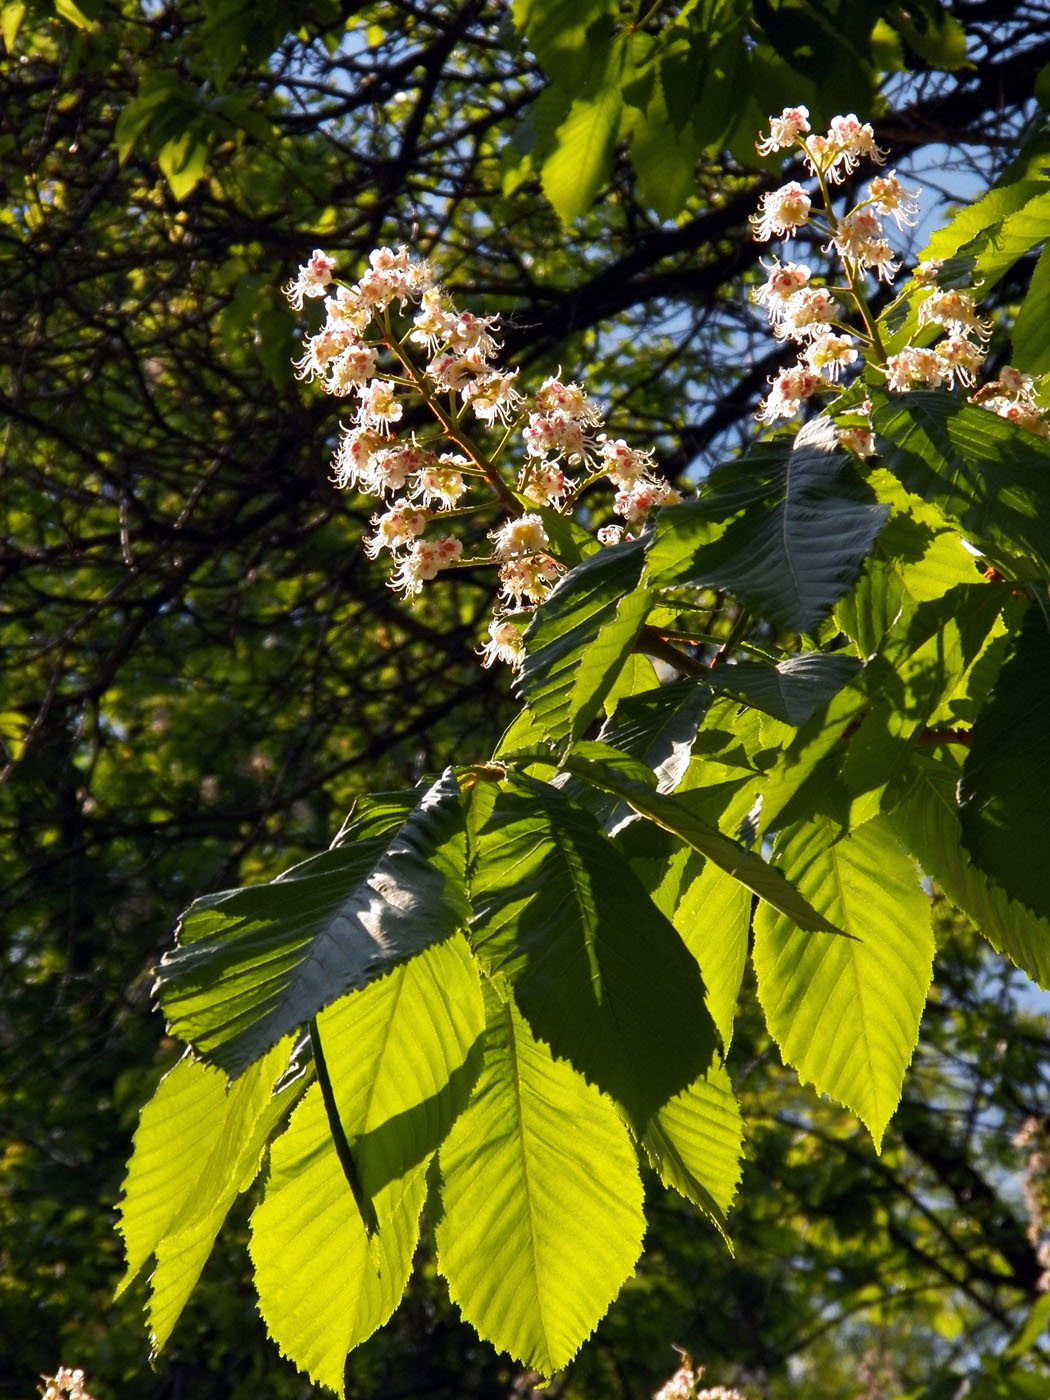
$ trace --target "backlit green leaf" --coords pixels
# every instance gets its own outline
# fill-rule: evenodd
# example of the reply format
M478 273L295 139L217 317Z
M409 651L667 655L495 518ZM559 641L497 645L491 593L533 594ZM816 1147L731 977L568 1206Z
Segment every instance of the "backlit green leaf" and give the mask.
M788 875L813 904L853 937L833 938L801 931L788 919L765 907L756 914L754 958L759 996L769 1029L786 1061L798 1070L800 1079L848 1107L866 1124L878 1150L887 1124L900 1099L902 1081L913 1052L932 971L933 944L928 899L920 887L916 870L884 818L876 818L837 842L834 824L817 820L791 829L778 844L777 852Z
M426 1189L428 1159L382 1188L373 1199L379 1229L368 1235L334 1148L319 1084L314 1085L294 1112L286 1130L273 1144L265 1198L253 1213L250 1247L261 1313L269 1333L283 1353L316 1382L342 1394L346 1353L387 1321L399 1303L409 1277Z
M743 1124L728 1074L720 1063L714 1063L705 1075L668 1103L650 1120L644 1140L648 1154L662 1181L698 1206L726 1236L726 1216L740 1180Z
M632 1271L640 1252L645 1225L636 1159L624 1125L612 1104L532 1034L512 1003L502 1005L490 991L484 1068L469 1108L458 1118L440 1152L442 1214L436 1229L439 1269L448 1281L450 1296L482 1337L547 1377L567 1364L595 1326Z

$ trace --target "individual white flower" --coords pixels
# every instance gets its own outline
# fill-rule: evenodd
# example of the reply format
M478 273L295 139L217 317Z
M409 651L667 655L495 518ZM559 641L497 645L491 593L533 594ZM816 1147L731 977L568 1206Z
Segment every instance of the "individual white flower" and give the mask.
M451 392L462 392L479 377L486 377L491 371L487 361L476 351L471 351L463 355L458 355L445 352L434 357L427 367L426 373L441 389Z
M341 489L355 487L370 472L375 454L389 443L389 439L369 429L356 426L349 429L345 428L332 462L332 482Z
M580 420L559 411L544 414L532 413L523 431L527 453L531 456L542 457L552 453L572 463L584 460L589 456L589 445L584 425Z
M383 495L404 490L411 480L433 463L435 456L414 441L404 442L387 439L384 445L373 451L368 466L359 473L360 483L364 489L374 494Z
M902 187L894 169L884 176L872 178L868 186L868 198L873 201L878 212L885 216L893 218L898 229L903 229L907 225L914 225L917 220L919 209L918 201L922 189L909 190Z
M828 149L834 153L832 162L825 171L835 182L840 181L843 175L852 172L863 158L867 158L880 165L884 163L887 153L876 145L872 127L867 123L861 123L854 113L833 117L826 138Z
M468 313L462 313L454 318L448 327L447 342L452 351L461 355L473 352L485 360L490 360L498 353L500 346L489 332L490 327L498 325L498 316L478 317Z
M770 155L780 150L792 147L801 135L810 131L808 107L800 105L795 107L783 109L780 117L770 117L770 135L756 142L756 150L761 155Z
M355 390L360 390L374 373L378 353L373 347L354 341L328 362L324 383L325 391L335 396L346 396Z
M342 354L353 339L353 333L339 330L327 325L317 334L303 341L305 353L300 359L292 362L297 378L308 382L325 375L332 360Z
M915 268L912 273L912 279L916 286L933 286L944 264L944 259L933 258L922 261Z
M886 364L888 388L893 391L902 392L917 386L936 387L944 382L944 367L935 350L916 346L907 346L900 352L888 357Z
M779 320L773 327L775 335L780 339L789 338L803 341L828 333L840 309L835 298L827 289L806 287L792 295L784 306Z
M315 249L307 263L300 266L297 277L282 290L293 308L298 311L302 311L304 298L316 298L324 296L327 288L332 280L332 272L335 266L335 260L320 249Z
M525 648L521 632L516 624L507 617L494 617L488 627L489 639L479 651L483 666L490 667L498 660L517 669L523 662L525 655Z
M362 426L384 431L388 430L391 424L400 420L403 412L403 405L397 400L393 381L385 379L373 379L361 387L358 420Z
M434 353L443 345L447 343L449 335L457 319L454 311L446 307L441 289L437 287L431 287L422 294L420 309L413 319L414 328L409 335L410 340Z
M521 606L522 601L540 603L547 597L561 573L561 567L551 556L544 554L531 554L524 556L511 558L502 563L498 571L502 596L517 608Z
M558 413L586 427L598 427L602 420L601 411L588 400L586 390L574 381L566 385L556 375L546 379L535 396L535 409L540 414Z
M423 582L433 580L440 571L456 563L462 556L462 543L452 537L444 537L435 541L417 540L408 555L403 558L389 581L389 586L409 597L421 592Z
M427 517L424 511L414 509L407 500L398 500L385 514L372 516L372 523L376 530L375 535L365 538L363 543L367 557L375 559L383 549L395 552L410 545L425 529Z
M679 503L681 499L680 493L665 482L644 478L639 478L624 489L618 492L614 499L614 511L625 519L628 524L635 525L644 521L649 511L659 506Z
M773 237L789 237L808 221L812 206L810 197L798 182L790 182L778 189L764 194L760 202L760 211L749 219L754 231L753 236L756 241L767 241Z
M954 388L956 384L972 386L987 354L986 347L971 340L965 333L953 332L935 346L935 351L943 367L945 380L949 388Z
M625 527L615 524L611 524L599 528L595 536L603 546L611 546L619 543L625 538Z
M870 243L881 238L883 230L881 222L873 210L869 208L860 208L838 220L828 250L833 246L841 258L848 258L854 261L862 261Z
M958 289L943 290L934 289L921 302L918 309L918 323L922 325L932 323L940 325L951 332L975 334L979 340L986 341L991 337L992 323L978 317L973 295Z
M805 352L805 359L811 368L836 382L843 367L854 364L859 356L853 337L828 332L816 338L810 343Z
M781 264L778 260L774 260L768 271L765 283L753 293L754 301L765 308L771 322L776 323L782 318L786 306L792 297L807 286L811 277L811 269L807 266L794 263Z
M488 535L494 545L493 554L498 561L542 552L547 548L549 541L541 517L535 514L527 514L509 520Z
M467 489L461 467L470 465L465 458L451 454L444 454L440 459L419 469L413 491L413 497L417 497L426 505L437 505L441 508L450 509L456 505Z
M769 380L772 390L755 415L758 421L771 422L780 417L790 418L798 412L801 402L808 398L825 384L823 377L805 363L799 362Z
M524 496L535 504L557 508L561 506L575 484L565 473L557 463L532 459L526 463L519 489Z
M514 416L524 397L514 387L519 372L515 370L507 373L491 372L482 377L473 379L462 387L461 394L463 401L471 406L477 418L492 427L497 420L506 426Z
M631 448L623 439L612 440L602 440L599 449L600 466L609 480L622 489L627 487L642 477L651 475L655 466L653 450Z

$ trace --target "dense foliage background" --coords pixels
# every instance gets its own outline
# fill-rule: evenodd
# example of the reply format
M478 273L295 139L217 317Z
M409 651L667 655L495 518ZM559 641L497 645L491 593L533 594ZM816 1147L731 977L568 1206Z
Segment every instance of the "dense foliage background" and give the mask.
M658 93L611 80L599 63L613 9L605 4L228 4L4 4L2 104L3 542L0 552L3 978L0 1008L0 1395L24 1396L61 1362L86 1368L95 1395L306 1395L310 1387L265 1342L235 1231L225 1235L197 1296L151 1376L136 1295L110 1302L122 1265L112 1214L138 1109L176 1053L149 1007L150 970L169 943L173 917L194 895L269 876L325 846L358 792L405 785L450 760L483 758L514 710L505 678L479 669L474 651L489 604L489 580L464 574L407 608L359 551L370 507L325 483L338 415L290 378L295 325L278 289L315 245L335 251L349 276L376 243L405 241L431 256L463 305L505 313L507 359L540 376L560 364L605 402L614 430L656 444L664 473L684 486L754 433L753 405L781 354L743 295L762 274L746 218L769 183L752 145L769 112L789 101L870 115L895 161L952 201L989 184L1046 118L1050 8L1042 4L877 5L711 2L622 13L644 37L680 25L681 61ZM946 911L922 1048L880 1159L849 1116L804 1095L770 1046L756 1007L738 1024L732 1065L749 1127L745 1184L732 1223L736 1255L685 1205L654 1191L645 1263L556 1394L646 1396L675 1365L672 1342L757 1396L949 1396L971 1371L1019 1393L1006 1346L1044 1291L1016 1129L1046 1113L1047 1026L1025 983ZM462 1328L425 1263L393 1324L351 1358L351 1394L527 1395L531 1381ZM1005 322L1033 271L1023 259L994 293ZM1044 1378L1050 1361L1037 1342L1022 1364Z

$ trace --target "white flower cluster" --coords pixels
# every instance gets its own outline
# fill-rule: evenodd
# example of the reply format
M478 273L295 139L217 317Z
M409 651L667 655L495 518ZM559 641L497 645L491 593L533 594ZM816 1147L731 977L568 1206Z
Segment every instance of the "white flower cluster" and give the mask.
M703 1367L694 1365L688 1357L683 1357L683 1364L676 1372L653 1396L653 1400L746 1400L738 1389L719 1386L699 1388L699 1384L703 1374Z
M93 1400L84 1385L84 1374L82 1370L61 1367L53 1377L43 1375L42 1380L44 1384L41 1393L44 1400Z
M1037 1282L1038 1292L1050 1292L1050 1183L1048 1164L1050 1160L1050 1143L1045 1125L1035 1118L1028 1117L1011 1141L1018 1150L1028 1149L1023 1186L1023 1197L1028 1216L1026 1237L1043 1271Z
M797 148L820 187L823 211L815 215L813 197L796 180L762 196L760 211L751 218L755 239L788 238L808 224L827 237L824 251L834 251L842 266L847 287L837 292L811 285L812 270L804 264L775 260L754 299L765 308L775 335L800 345L800 359L769 381L772 389L755 416L764 423L795 416L804 401L835 383L844 369L857 363L864 347L883 371L889 390L900 393L918 387L973 387L987 352L992 325L978 316L973 293L937 285L942 265L937 259L919 264L904 295L927 288L917 308L918 328L936 327L944 336L933 345L911 344L885 357L864 293L867 272L890 284L901 266L886 236L882 219L892 219L899 231L917 221L919 191L903 188L894 170L871 179L861 200L839 218L832 210L830 189L868 158L881 165L887 156L876 144L872 128L852 114L833 118L826 135L811 134L808 109L798 105L770 119L770 134L755 143L761 155ZM994 385L987 385L970 398L1031 431L1048 434L1031 379L1007 367ZM844 444L864 455L872 450L871 433L852 427L839 434ZM858 313L864 329L853 327L843 318Z
M656 506L678 501L679 495L657 476L652 453L606 437L601 414L581 385L553 376L544 381L529 407L517 386L518 372L496 367L498 318L460 312L425 263L401 248L373 250L366 273L352 286L334 284L335 260L318 248L284 291L294 309L302 310L305 299L324 298L325 325L304 341L304 354L295 363L297 375L337 397L357 396L353 421L344 426L333 462L333 482L380 497L386 508L372 517L373 532L363 543L369 558L388 550L394 563L389 584L410 597L441 571L463 563L496 565L500 584L499 604L481 655L486 666L497 660L520 665L523 615L546 597L562 571L536 506L568 514L581 490L604 478L615 488L614 510L626 523L598 531L600 543L613 543ZM489 557L464 561L462 543L450 534L424 538L433 517L490 508L495 500L512 517L488 535L493 547ZM438 448L399 434L407 397L421 399L434 422ZM481 450L462 420L468 408L475 422L502 435L493 452ZM498 460L517 430L521 435L521 465L505 479ZM481 489L481 502L468 499L472 488ZM382 356L392 367L378 373Z

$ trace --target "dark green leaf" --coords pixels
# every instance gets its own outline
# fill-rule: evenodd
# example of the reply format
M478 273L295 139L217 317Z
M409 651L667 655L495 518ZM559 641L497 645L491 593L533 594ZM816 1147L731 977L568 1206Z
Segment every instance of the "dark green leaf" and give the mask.
M862 664L857 658L841 653L806 652L788 656L777 665L748 661L713 668L708 679L711 688L724 690L745 703L760 709L789 724L799 726L805 723L817 709L835 694L862 669Z
M553 742L577 738L597 714L635 640L647 614L649 602L646 590L638 587L643 563L644 542L639 540L597 552L564 577L537 613L526 634L526 656L519 682L521 694Z
M1050 444L987 410L967 404L944 392L920 391L894 396L873 390L873 420L885 461L906 488L955 519L968 538L995 558L1004 551L1009 555L1030 555L1042 562L1050 560Z
M1050 779L1050 733L1045 714L1046 698L1050 690L1050 636L1045 605L1031 604L1013 652L1001 670L990 697L973 726L970 751L960 779L959 798L963 840L980 869L1041 918L1050 917L1050 804L1046 801Z
M650 578L662 585L677 583L725 588L778 627L805 632L822 619L854 581L889 512L857 476L849 459L841 453L776 445L738 464L745 482L756 461L760 469L749 485L717 491L697 502L693 512L702 518L705 507L722 509L730 501L751 497L744 512L719 538L701 545L689 559L676 561L659 526L649 557ZM664 511L661 523L673 530L680 507Z
M708 1068L715 1047L715 1031L705 1007L700 972L668 920L654 906L618 850L603 833L593 817L548 785L521 778L503 789L480 836L471 892L475 910L471 942L493 975L505 976L532 1031L625 1107L639 1129L656 1109Z
M166 955L157 971L156 989L173 1032L193 1045L203 1058L236 1075L284 1035L297 1029L339 996L368 984L403 959L448 936L466 920L462 896L441 873L440 848L461 829L459 791L448 771L406 817L399 803L372 806L341 835L335 848L284 873L270 884L207 896L195 902L182 918L180 945Z

